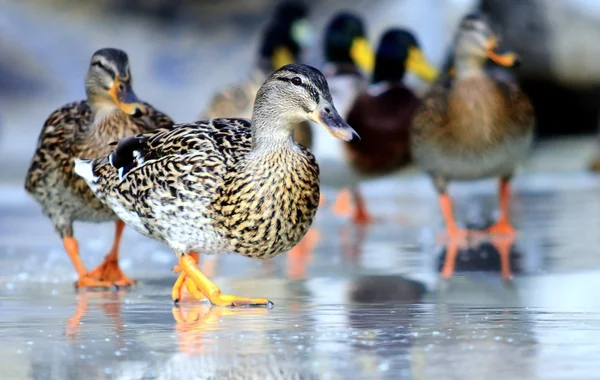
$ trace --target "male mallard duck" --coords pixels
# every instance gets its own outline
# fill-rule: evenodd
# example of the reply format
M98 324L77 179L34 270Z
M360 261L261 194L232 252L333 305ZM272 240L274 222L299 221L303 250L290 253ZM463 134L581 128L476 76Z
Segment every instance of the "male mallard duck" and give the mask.
M25 189L36 199L63 239L64 246L79 276L76 287L103 287L131 285L135 282L122 273L118 264L119 245L124 225L111 209L98 200L86 184L73 170L75 158L105 155L111 151L110 143L141 132L148 132L160 127L170 127L173 123L171 119L148 104L138 100L133 91L127 53L117 49L107 48L96 51L92 56L85 83L87 100L70 103L52 113L43 126L35 153L26 177ZM73 236L73 221L84 221L95 222L116 221L116 230L114 243L104 262L91 272L86 270L80 257L78 243Z
M201 273L189 253L198 252L217 254L235 252L248 257L267 259L294 247L309 229L319 203L319 168L313 155L304 147L294 142L291 136L294 123L311 120L324 127L333 135L345 141L359 141L359 136L343 120L335 109L325 78L319 71L309 66L289 64L274 72L258 91L251 123L245 119L217 119L177 125L172 131L144 134L121 140L112 154L89 161L77 160L75 171L85 179L98 198L111 207L120 218L140 232L166 244L174 250L182 270L180 279L188 277L202 294L215 306L270 305L266 299L250 299L221 294L219 288ZM176 302L180 293L178 288L172 292Z
M366 29L362 20L359 16L348 12L341 12L331 19L325 30L324 47L324 55L326 62L323 72L327 79L331 89L332 97L338 106L340 114L345 118L356 97L368 84L368 76L373 69L374 61L374 55L366 34Z
M272 72L287 64L299 62L302 52L302 48L307 42L310 32L310 26L307 20L308 10L304 4L296 1L289 1L280 4L275 11L273 20L264 30L260 47L258 63L244 81L233 86L228 87L216 93L210 101L200 119L210 119L220 117L251 118L257 91ZM294 140L309 149L312 144L312 136L310 125L304 121L294 128Z
M423 170L431 175L440 197L440 203L450 238L465 236L466 231L458 230L454 220L451 200L446 191L448 180L472 180L490 177L500 177L500 202L501 212L499 220L488 230L493 233L511 233L515 232L509 221L509 181L517 165L527 153L531 143L534 125L534 117L532 105L515 81L507 81L507 76L503 74L502 78L483 69L487 59L493 60L498 66L511 67L517 62L515 53L498 53L497 38L482 17L472 15L465 18L460 25L454 44L455 75L446 77L443 81L439 81L425 98L416 113L411 128L411 146L414 158Z
M374 72L372 78L372 85L358 96L347 117L348 121L362 138L361 143L354 146L344 143L347 158L357 175L353 177L354 182L348 195L341 192L338 198L338 207L349 202L350 193L354 199L354 221L359 222L366 222L371 219L368 214L357 184L360 177L385 174L402 167L410 161L409 140L409 130L413 115L420 103L415 94L403 84L403 78L406 70L413 72L421 78L430 82L434 81L438 72L425 58L415 37L408 31L401 29L390 29L383 34L377 50ZM342 209L349 209L346 204Z

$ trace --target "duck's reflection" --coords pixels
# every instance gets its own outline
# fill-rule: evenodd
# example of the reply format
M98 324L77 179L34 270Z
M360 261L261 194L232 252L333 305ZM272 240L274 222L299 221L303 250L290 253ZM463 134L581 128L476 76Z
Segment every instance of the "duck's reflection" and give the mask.
M442 278L447 279L451 277L457 271L500 271L503 279L511 279L514 272L521 273L520 262L521 254L515 249L514 244L516 239L516 235L499 236L480 235L468 240L449 240L440 257L440 273Z
M121 315L121 302L127 290L120 290L118 291L80 291L77 297L75 311L73 315L67 320L65 334L72 342L76 342L81 332L82 322L88 312L90 307L90 303L102 310L105 315L112 320L111 326L114 326L115 332L119 340L121 347L124 328Z
M420 312L418 304L427 291L423 283L400 276L364 276L354 281L350 289L350 300L353 306L349 309L348 318L350 328L359 330L357 339L353 340L352 345L357 365L356 372L372 375L378 373L386 373L392 378L403 378L411 372L411 362L410 349L413 345L416 338L412 335L413 327L417 320Z
M306 273L307 267L311 260L312 252L318 244L320 237L320 233L316 227L311 227L301 241L291 250L287 253L286 268L287 277L293 280L300 280L306 277Z
M354 266L359 264L368 230L368 224L356 224L352 225L345 225L340 230L340 244L345 260L350 264Z
M175 328L180 352L187 355L199 355L207 352L207 347L215 345L206 341L205 335L210 332L217 331L220 327L224 317L231 316L258 315L269 313L266 308L236 308L214 307L204 304L181 303L172 308L173 317L176 321Z

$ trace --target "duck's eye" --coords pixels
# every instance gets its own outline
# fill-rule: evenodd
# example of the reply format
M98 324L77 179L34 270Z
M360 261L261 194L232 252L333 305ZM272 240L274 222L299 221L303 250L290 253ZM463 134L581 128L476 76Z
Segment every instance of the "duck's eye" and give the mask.
M291 81L293 85L300 86L302 83L302 79L299 77L293 77Z
M125 90L125 87L121 82L118 86L118 90L122 92L123 91Z
M98 67L104 70L106 70L106 69L102 64L100 61L96 61L91 64L93 66L94 66Z

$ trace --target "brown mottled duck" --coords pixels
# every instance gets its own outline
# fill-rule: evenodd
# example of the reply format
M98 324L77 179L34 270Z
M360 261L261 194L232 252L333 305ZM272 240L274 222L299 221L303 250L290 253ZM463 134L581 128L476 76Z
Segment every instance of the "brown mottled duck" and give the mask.
M466 231L458 228L455 222L451 200L446 191L450 180L473 180L491 177L500 177L500 217L487 231L494 234L511 234L515 232L509 220L509 182L517 166L525 158L531 143L535 120L532 105L515 81L509 75L499 75L500 67L514 67L517 57L513 52L500 53L498 49L498 39L481 16L471 15L463 20L459 27L453 49L455 73L440 80L425 97L413 120L411 131L411 145L414 158L422 169L432 177L437 190L448 233L451 238L460 238L466 236ZM484 69L488 57L498 66L492 70Z
M83 179L74 173L74 160L79 157L101 156L110 152L112 148L109 144L129 136L163 127L170 127L173 123L171 119L148 104L138 100L132 89L132 80L127 53L117 49L107 48L96 51L92 56L85 83L87 99L67 104L52 113L45 122L38 140L38 144L26 177L25 188L41 206L45 215L49 217L63 241L64 247L78 274L77 287L105 287L133 285L135 281L124 275L118 265L119 246L124 225L110 208L97 199ZM73 221L102 222L114 221L116 225L114 243L103 263L89 273L80 258L79 245L74 236Z
M226 118L176 125L172 131L142 134L121 140L113 153L93 160L77 160L76 172L86 180L93 192L123 220L143 234L161 241L174 250L182 272L179 279L189 277L196 289L192 294L208 298L212 304L221 306L270 305L269 300L244 298L223 294L198 268L190 253L220 254L234 252L251 258L266 259L293 248L309 229L319 204L319 167L311 152L292 139L293 126L299 122L310 120L324 127L333 135L345 141L359 141L359 136L343 120L334 107L326 80L319 70L305 65L289 64L274 72L259 89L251 120ZM183 281L178 280L173 291L174 301L181 294L178 288Z

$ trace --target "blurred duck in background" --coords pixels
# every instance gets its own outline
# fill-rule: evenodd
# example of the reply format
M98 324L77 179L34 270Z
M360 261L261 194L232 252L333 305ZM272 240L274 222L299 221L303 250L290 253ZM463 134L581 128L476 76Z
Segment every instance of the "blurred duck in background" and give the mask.
M251 118L257 91L271 73L284 65L301 61L303 48L310 42L313 33L311 24L308 19L308 9L303 3L296 1L289 1L279 4L274 13L272 20L263 32L259 53L258 61L246 79L240 83L228 87L216 93L209 102L200 119L210 119L220 117L228 117ZM294 131L294 140L309 149L312 144L312 135L309 123L304 122L298 124Z
M411 128L411 146L414 158L421 168L432 177L439 196L440 204L450 238L461 238L467 236L467 231L459 229L455 223L451 199L447 193L447 185L450 180L473 180L491 177L500 177L499 195L500 203L500 217L487 231L493 234L510 235L516 233L509 220L509 205L510 195L509 182L517 166L525 157L530 147L535 119L531 103L505 69L515 66L518 57L512 52L501 53L498 48L498 39L482 15L468 15L460 24L453 47L454 65L454 74L445 76L438 81L424 99L414 118ZM492 71L485 68L488 58L496 64Z
M111 143L129 136L162 128L169 128L174 124L171 119L148 104L139 100L133 92L128 56L125 52L117 49L107 48L96 51L92 56L85 83L87 99L67 104L51 114L43 126L35 153L26 177L25 188L42 207L44 214L49 217L63 240L64 247L79 276L76 286L90 288L134 285L134 281L123 274L118 263L119 246L124 225L109 207L96 198L83 179L73 172L75 158L94 157L110 153ZM86 270L80 257L78 241L73 237L73 221L102 222L115 221L116 227L114 243L104 262L90 272Z
M377 51L374 71L369 88L358 96L347 117L347 121L362 137L361 143L354 146L344 143L346 158L356 174L351 179L351 188L340 192L335 207L338 213L346 213L353 209L350 200L352 196L354 205L353 218L355 222L368 222L372 219L367 211L364 201L358 189L359 180L371 176L383 175L403 167L410 162L409 135L410 124L413 116L420 103L416 95L402 82L406 71L412 72L425 81L432 82L437 78L437 69L430 64L424 56L415 37L411 32L401 29L390 29L383 34Z
M367 38L366 29L362 20L359 16L348 12L340 12L331 19L325 30L324 45L324 54L326 62L323 72L328 81L332 96L342 117L346 117L349 110L358 95L368 84L368 77L372 72L374 64L374 54Z

